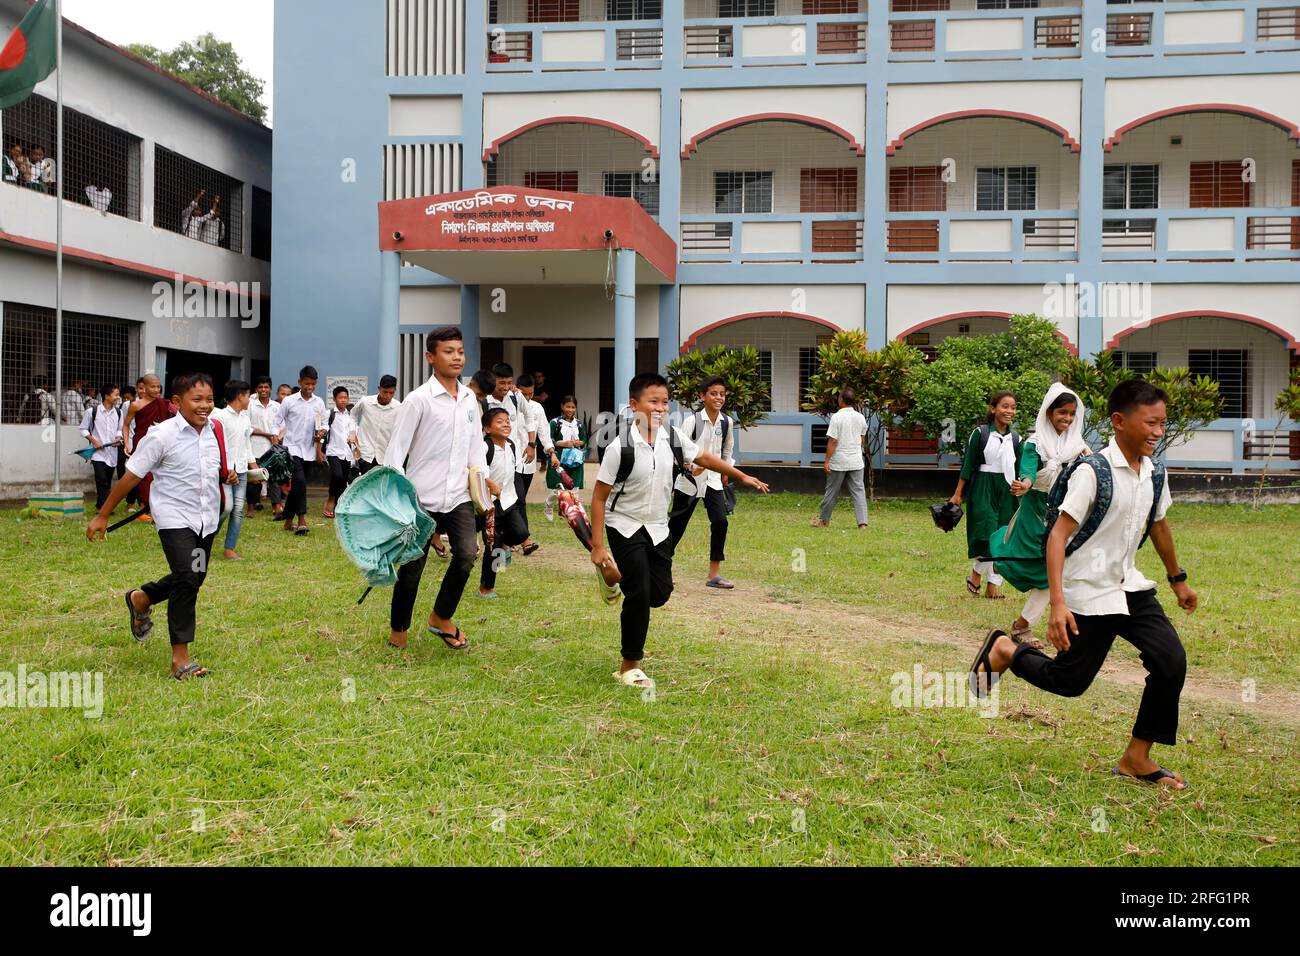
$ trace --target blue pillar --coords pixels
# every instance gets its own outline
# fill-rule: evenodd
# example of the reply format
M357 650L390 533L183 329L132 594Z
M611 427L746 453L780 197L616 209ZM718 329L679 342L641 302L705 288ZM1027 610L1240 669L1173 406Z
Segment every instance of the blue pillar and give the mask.
M1078 260L1076 283L1090 283L1093 292L1091 312L1078 316L1078 344L1080 357L1089 358L1101 351L1104 342L1100 284L1103 280L1102 259L1102 188L1105 157L1103 146L1105 127L1106 49L1096 39L1105 37L1106 13L1104 5L1083 4L1081 30L1081 65L1082 69L1078 207L1079 215L1077 234Z
M681 181L681 81L684 53L682 41L684 13L682 4L663 4L664 38L660 103L660 121L658 170L660 189L659 224L675 243L680 241ZM661 373L678 354L681 341L679 316L680 285L666 285L659 289L658 363ZM675 244L673 253L681 260Z
M471 376L480 369L481 356L479 311L480 287L476 285L462 285L460 292L460 324L465 352L465 365L462 373L463 377Z
M400 252L380 252L381 261L380 298L381 305L378 333L378 345L374 375L371 381L371 387L377 389L379 377L386 374L395 374L399 365L400 335L400 285L401 261Z
M635 322L636 289L635 282L636 252L631 249L618 249L616 253L615 300L615 320L614 399L617 407L625 403L628 385L636 373L635 362L636 333Z

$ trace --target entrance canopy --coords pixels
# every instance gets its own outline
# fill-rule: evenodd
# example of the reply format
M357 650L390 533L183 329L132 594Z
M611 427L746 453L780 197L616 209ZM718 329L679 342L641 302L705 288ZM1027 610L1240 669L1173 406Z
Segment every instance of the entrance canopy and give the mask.
M402 259L464 284L601 284L611 278L610 254L613 249L635 252L635 284L648 285L675 283L676 243L635 200L512 186L496 187L379 203L380 250L400 252Z

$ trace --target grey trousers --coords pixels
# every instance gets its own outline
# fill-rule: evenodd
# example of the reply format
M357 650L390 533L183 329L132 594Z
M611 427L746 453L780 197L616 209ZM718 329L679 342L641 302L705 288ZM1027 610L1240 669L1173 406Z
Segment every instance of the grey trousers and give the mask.
M828 524L842 484L847 485L847 489L853 503L857 525L862 525L868 523L868 511L864 480L864 468L850 471L839 471L833 470L827 473L825 491L820 508L820 520Z

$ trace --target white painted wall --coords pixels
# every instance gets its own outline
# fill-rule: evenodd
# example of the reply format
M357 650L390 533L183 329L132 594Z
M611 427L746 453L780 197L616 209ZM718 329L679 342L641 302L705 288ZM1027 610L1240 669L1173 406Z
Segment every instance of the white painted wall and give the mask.
M645 137L652 144L657 144L659 139L660 98L658 90L623 90L614 97L603 91L544 93L490 93L483 97L483 149L487 148L494 140L526 124L551 117L574 116L605 120L629 129Z
M829 322L841 329L860 329L864 327L865 303L865 288L860 285L813 285L799 286L777 285L691 285L680 288L679 330L682 343L698 330L723 319L740 314L788 311L811 315Z
M1201 309L1250 315L1282 329L1294 339L1300 339L1300 283L1280 283L1242 285L1197 283L1179 284L1156 284L1150 287L1150 314L1152 318L1164 315ZM1107 341L1135 323L1121 316L1112 316L1103 309L1103 333ZM1240 323L1224 327L1230 335Z
M1109 139L1119 127L1157 111L1199 103L1223 103L1247 105L1279 117L1293 124L1300 124L1300 98L1295 94L1300 87L1300 73L1277 73L1252 75L1157 77L1107 80L1105 95L1105 135Z
M683 90L681 106L681 131L683 145L704 131L726 121L757 114L784 113L807 115L827 121L846 130L857 144L863 144L865 136L865 89L861 86L847 87L819 87L813 97L807 90L777 87L745 89ZM846 159L857 156L845 141L844 152Z
M1197 218L1195 219L1174 219L1169 222L1168 233L1168 248L1170 252L1185 251L1229 251L1235 248L1233 219L1219 218Z
M541 56L542 62L602 62L605 57L605 33L601 31L547 31L542 34Z
M400 293L399 322L403 325L460 325L460 287L403 286Z
M535 340L541 338L612 339L614 330L614 303L605 297L603 286L557 286L520 285L505 287L505 312L492 312L493 296L485 294L480 295L480 334L485 337ZM658 288L651 286L638 286L636 301L636 337L641 338L658 338Z
M389 136L459 136L463 130L462 101L460 96L389 96Z
M993 109L1032 114L1060 125L1076 143L1079 139L1081 85L1078 81L1047 81L976 82L943 84L911 84L891 86L888 91L887 134L892 144L905 130L941 114L976 109ZM910 141L904 141L898 152L906 156Z
M1221 10L1215 11L1169 12L1164 15L1164 43L1168 45L1230 43L1242 43L1245 35L1245 14L1243 10Z
M950 221L949 234L949 246L952 252L1008 252L1011 247L1011 220L955 220Z
M949 21L947 29L946 51L954 52L977 51L1020 50L1024 44L1024 21L1020 19L955 19Z
M1051 301L1042 285L1020 285L896 285L889 288L887 294L887 328L889 337L894 340L908 330L944 315L955 313L988 311L1015 314L1034 314L1047 318ZM1073 344L1077 341L1077 318L1056 316L1057 326ZM972 334L1005 329L1005 320L995 320L992 325L972 326ZM982 322L977 319L962 321Z

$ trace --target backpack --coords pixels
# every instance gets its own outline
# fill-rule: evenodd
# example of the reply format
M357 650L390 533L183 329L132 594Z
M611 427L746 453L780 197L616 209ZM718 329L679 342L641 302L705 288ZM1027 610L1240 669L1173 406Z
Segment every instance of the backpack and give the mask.
M711 428L713 426L708 421L706 413L702 409L691 417L693 418L700 419L701 423L694 426L692 438L698 442L700 433L701 424ZM730 418L724 413L720 413L722 432L722 440L724 447L728 437L731 424Z
M990 424L986 423L978 426L979 441L975 450L973 468L978 469L984 462L983 453L989 437L991 428ZM1022 438L1015 429L1011 428L1006 435L1012 439L1015 461L1019 464L1022 447Z
M1080 458L1063 470L1054 483L1048 494L1044 543L1044 554L1047 540L1059 515L1060 506L1067 494L1069 479L1076 469L1084 465L1090 465L1096 473L1097 485L1097 496L1091 511L1066 546L1065 552L1067 556L1076 552L1096 531L1107 512L1112 501L1114 486L1112 466L1103 454L1097 453ZM1152 504L1138 548L1143 545L1149 536L1164 488L1166 477L1166 469L1163 459L1154 460L1152 475L1153 497Z
M229 469L226 454L224 435L224 430L220 422L215 419L210 419L219 450L219 486L221 493L221 510L223 518L227 511L227 503L226 484L229 474ZM233 495L230 502L233 507Z
M484 440L487 446L486 455L486 462L490 469L494 459L496 447L489 434L484 433ZM513 454L513 445L507 438L506 447L511 449Z
M624 422L619 430L620 452L620 460L615 479L615 490L610 500L608 511L613 511L635 464L636 447L633 438L632 431L635 425L630 422ZM663 424L668 429L669 445L674 459L674 482L678 473L684 469L683 450L676 429L669 425Z

